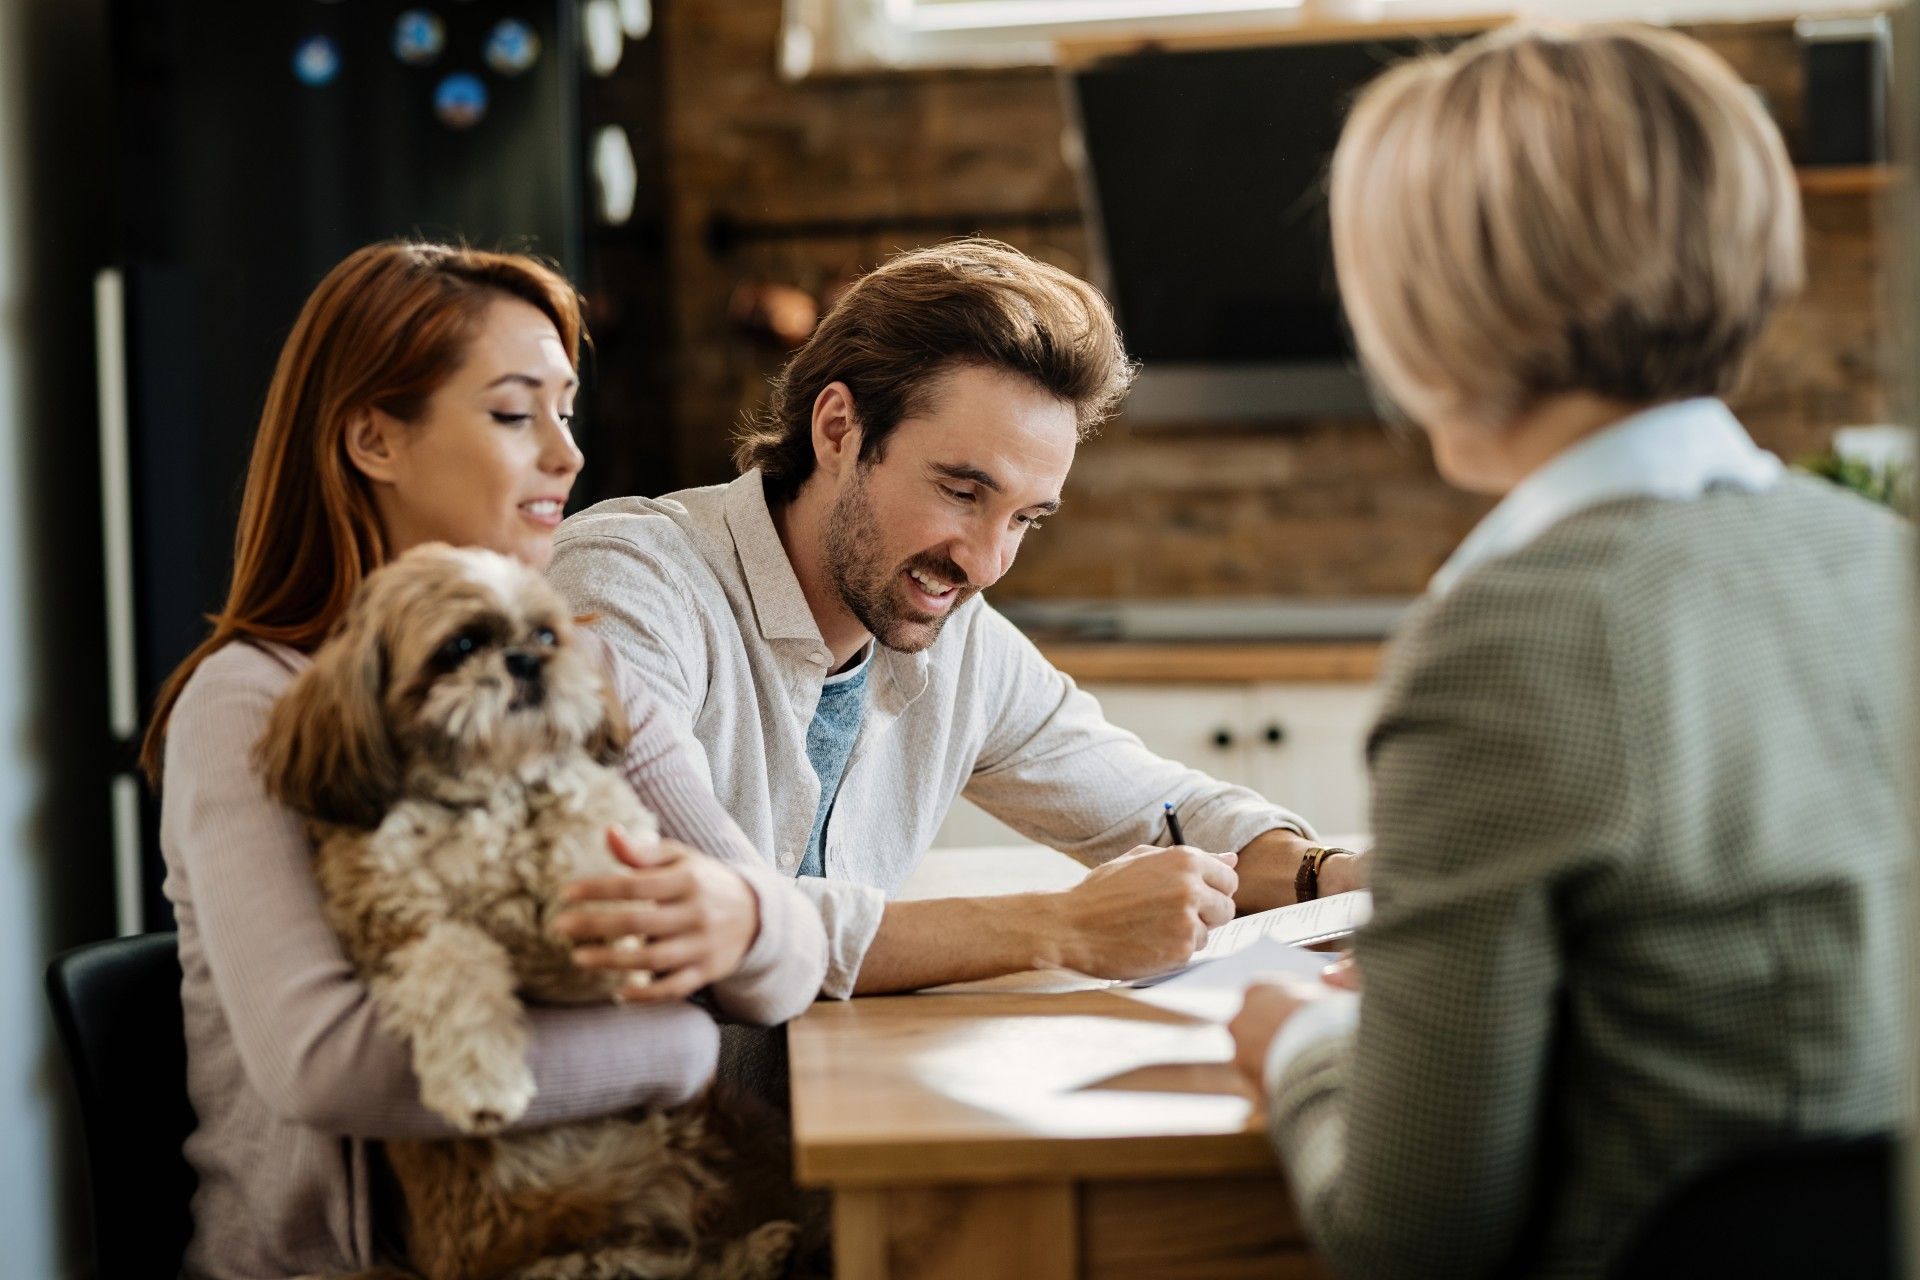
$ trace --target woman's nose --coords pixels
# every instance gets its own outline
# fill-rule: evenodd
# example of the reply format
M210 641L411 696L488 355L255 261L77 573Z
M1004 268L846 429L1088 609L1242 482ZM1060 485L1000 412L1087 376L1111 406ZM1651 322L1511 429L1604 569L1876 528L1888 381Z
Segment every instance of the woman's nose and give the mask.
M544 440L541 461L542 469L552 474L570 476L578 473L584 462L584 455L576 444L568 427L556 416L549 420L548 430Z

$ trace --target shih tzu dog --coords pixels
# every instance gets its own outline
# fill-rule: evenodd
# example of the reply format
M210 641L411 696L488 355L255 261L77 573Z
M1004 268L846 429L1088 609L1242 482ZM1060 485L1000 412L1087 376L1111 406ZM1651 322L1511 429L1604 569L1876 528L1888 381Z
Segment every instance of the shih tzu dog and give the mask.
M271 793L308 818L329 918L369 988L383 1026L408 1041L425 1104L470 1137L388 1143L388 1157L404 1193L409 1264L433 1280L704 1277L708 1280L755 1280L780 1274L794 1239L792 1223L769 1223L731 1242L701 1238L721 1196L722 1149L703 1104L513 1133L498 1132L524 1114L536 1088L525 1058L527 1029L521 998L573 1004L611 999L621 975L575 968L571 942L548 928L569 880L617 870L604 833L616 823L637 839L652 839L657 825L615 768L630 732L600 654L582 642L562 601L537 573L499 554L434 545L414 549L367 578L341 625L274 710L257 756Z

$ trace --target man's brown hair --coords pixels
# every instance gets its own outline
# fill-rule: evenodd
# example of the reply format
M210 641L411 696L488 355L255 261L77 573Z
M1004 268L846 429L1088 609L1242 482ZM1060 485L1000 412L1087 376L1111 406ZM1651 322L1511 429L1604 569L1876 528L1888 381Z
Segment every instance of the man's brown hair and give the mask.
M903 419L927 410L937 378L956 368L976 367L1020 376L1075 409L1082 439L1113 413L1126 393L1134 373L1106 299L1088 283L997 241L965 239L898 254L848 288L774 381L768 409L740 429L733 458L741 471L759 467L771 501L791 500L815 467L810 418L819 392L837 380L850 389L861 435L860 462L879 459L886 438Z

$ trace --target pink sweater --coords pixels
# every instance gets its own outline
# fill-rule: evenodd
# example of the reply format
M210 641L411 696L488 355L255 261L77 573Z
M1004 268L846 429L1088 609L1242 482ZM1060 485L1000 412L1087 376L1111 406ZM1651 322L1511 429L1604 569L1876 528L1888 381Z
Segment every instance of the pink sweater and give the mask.
M200 666L174 709L166 749L160 840L179 929L190 1095L200 1122L184 1148L199 1177L187 1274L228 1280L265 1280L366 1267L377 1261L369 1139L446 1135L446 1123L421 1105L406 1046L378 1028L368 996L326 922L299 818L268 797L248 758L273 704L308 660L293 650L235 642ZM819 913L784 878L768 871L708 790L687 745L655 710L652 700L624 670L618 684L636 731L623 769L642 801L659 815L663 834L724 858L747 876L759 898L762 928L740 971L713 992L723 1012L746 1021L774 1023L796 1016L818 993L827 960ZM524 1128L689 1099L710 1079L716 1060L717 1030L707 1013L691 1004L638 1008L613 1006L533 1011L530 1058L538 1089Z

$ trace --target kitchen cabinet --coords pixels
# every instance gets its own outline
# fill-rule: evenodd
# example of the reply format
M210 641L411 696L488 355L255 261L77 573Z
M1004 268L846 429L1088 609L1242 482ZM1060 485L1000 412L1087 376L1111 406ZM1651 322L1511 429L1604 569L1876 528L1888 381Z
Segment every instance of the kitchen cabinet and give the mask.
M1138 735L1149 749L1226 781L1242 784L1302 814L1324 835L1361 833L1367 829L1364 741L1377 709L1377 686L1361 682L1123 683L1086 682L1084 687L1095 696L1111 722ZM1018 844L1023 838L963 799L957 803L935 839L936 847Z

